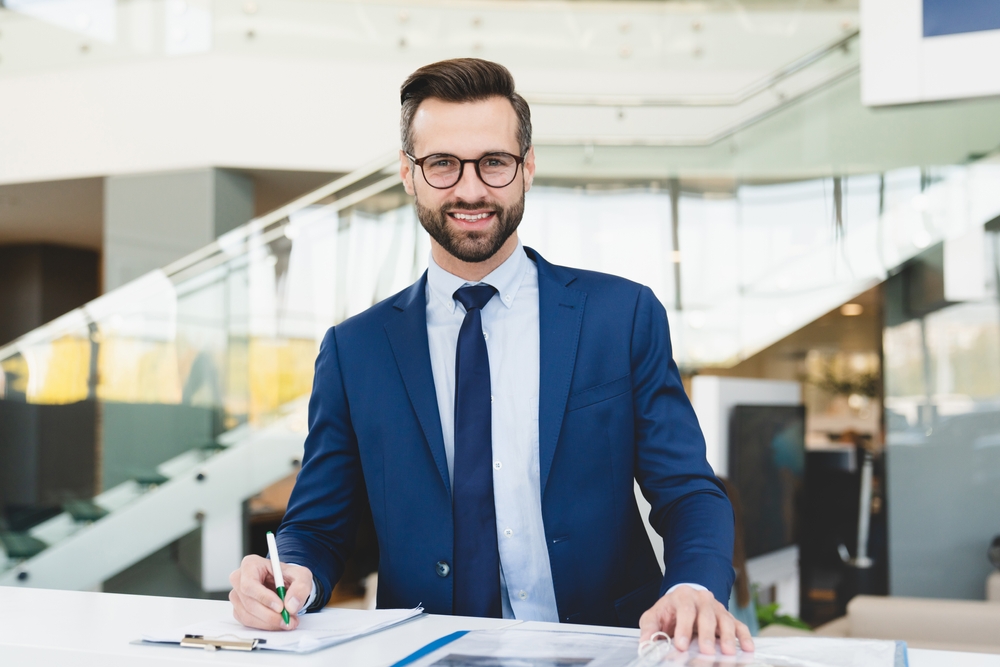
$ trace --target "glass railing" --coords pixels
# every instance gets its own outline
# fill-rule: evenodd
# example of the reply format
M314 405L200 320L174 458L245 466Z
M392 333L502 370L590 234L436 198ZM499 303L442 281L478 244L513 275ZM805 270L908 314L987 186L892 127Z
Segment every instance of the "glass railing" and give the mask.
M387 157L221 237L206 248L118 289L0 349L2 437L25 453L21 463L4 471L4 503L11 509L1 540L14 563L46 548L72 527L99 520L171 478L171 471L202 462L228 447L233 429L261 429L283 414L282 407L308 396L317 348L328 327L403 289L419 277L426 265L430 244L400 183L395 155ZM666 306L671 320L675 358L686 369L731 365L792 332L882 280L899 265L938 241L957 238L1000 214L1000 163L990 158L968 166L899 170L887 174L720 188L689 181L655 183L539 182L528 194L520 238L552 262L618 274L650 286Z
M426 253L420 246L415 218L407 211L395 161L385 158L223 236L209 246L162 269L150 273L0 348L0 439L9 455L0 478L0 491L6 511L0 531L0 565L13 566L99 522L287 414L288 406L309 393L318 345L328 326L364 309L413 281Z
M933 244L956 238L1000 215L1000 160L992 157L967 166L898 169L888 173L725 187L693 180L621 183L579 182L535 187L529 194L520 235L550 261L619 274L651 287L668 310L676 360L689 371L711 366L732 366L884 280L891 271Z

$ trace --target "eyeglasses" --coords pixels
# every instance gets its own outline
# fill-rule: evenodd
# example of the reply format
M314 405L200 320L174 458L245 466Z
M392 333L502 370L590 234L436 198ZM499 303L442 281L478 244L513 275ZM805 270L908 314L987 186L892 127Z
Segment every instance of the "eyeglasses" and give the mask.
M447 189L453 187L461 180L465 163L473 163L478 178L486 185L493 188L503 188L513 182L519 166L523 163L524 157L501 152L487 154L477 159L463 159L447 154L434 154L420 158L404 153L416 166L420 167L425 180L430 186L439 189Z

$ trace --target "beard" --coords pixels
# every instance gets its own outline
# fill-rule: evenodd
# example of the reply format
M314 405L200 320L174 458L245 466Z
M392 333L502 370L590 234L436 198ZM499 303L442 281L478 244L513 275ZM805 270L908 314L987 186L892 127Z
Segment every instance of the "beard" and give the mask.
M422 206L418 199L415 203L418 218L423 227L436 242L441 245L446 252L464 262L473 263L483 262L495 255L517 229L522 219L524 208L524 192L521 198L507 209L484 201L474 203L456 202L447 204L436 210ZM479 210L485 209L495 211L495 221L490 229L482 231L461 231L449 224L450 219L446 211Z

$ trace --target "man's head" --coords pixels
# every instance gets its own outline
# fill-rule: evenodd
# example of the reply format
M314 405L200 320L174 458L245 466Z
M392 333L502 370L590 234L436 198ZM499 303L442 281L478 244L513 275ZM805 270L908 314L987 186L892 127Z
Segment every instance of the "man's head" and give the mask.
M401 174L407 192L415 197L419 220L432 238L448 255L466 263L482 263L494 257L506 247L505 258L516 244L516 231L523 213L524 193L530 188L534 172L534 155L531 146L530 112L526 101L515 92L513 78L504 66L480 59L458 59L439 62L420 68L409 77L401 88L401 133L402 137ZM454 158L471 162L458 163Z

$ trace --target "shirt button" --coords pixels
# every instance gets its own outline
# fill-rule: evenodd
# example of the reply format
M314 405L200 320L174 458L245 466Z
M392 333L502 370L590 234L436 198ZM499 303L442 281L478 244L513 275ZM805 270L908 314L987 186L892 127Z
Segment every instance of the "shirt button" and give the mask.
M523 590L520 590L518 594L519 599L524 600L526 600L528 596L527 592Z
M503 533L507 538L512 537L513 533L514 532L510 529L508 528L503 531Z
M489 335L488 332L484 331L483 333L485 341L489 339Z
M512 297L509 294L504 296L504 301L508 303L510 302Z
M502 462L498 460L493 462L494 468L499 471L502 467Z

